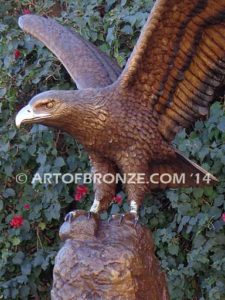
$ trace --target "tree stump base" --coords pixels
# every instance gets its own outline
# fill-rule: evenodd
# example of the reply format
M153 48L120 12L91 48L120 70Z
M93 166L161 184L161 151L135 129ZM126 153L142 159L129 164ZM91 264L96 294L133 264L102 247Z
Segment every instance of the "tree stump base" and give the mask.
M64 241L64 245L58 253L56 258L54 270L53 286L50 297L54 300L79 300L81 299L94 300L100 299L105 300L169 300L165 275L160 269L159 263L154 254L154 244L149 229L142 225L138 224L134 226L133 221L125 217L121 224L119 223L120 216L117 216L110 221L102 221L95 218L88 219L84 214L80 214L72 223L65 222L61 227L60 232L60 238Z

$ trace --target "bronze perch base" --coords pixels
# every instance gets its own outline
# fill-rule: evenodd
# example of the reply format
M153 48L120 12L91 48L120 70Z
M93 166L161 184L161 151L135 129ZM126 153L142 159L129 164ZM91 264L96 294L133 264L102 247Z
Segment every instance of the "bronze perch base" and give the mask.
M145 226L138 224L134 226L133 222L127 215L120 224L120 216L115 216L110 222L98 220L97 217L87 218L82 211L80 215L74 219L72 223L66 222L61 226L60 233L60 237L64 244L57 256L55 261L53 285L51 293L51 299L56 300L95 300L99 299L110 300L117 299L126 300L167 300L169 299L165 275L160 269L159 263L154 253L154 244L150 232Z

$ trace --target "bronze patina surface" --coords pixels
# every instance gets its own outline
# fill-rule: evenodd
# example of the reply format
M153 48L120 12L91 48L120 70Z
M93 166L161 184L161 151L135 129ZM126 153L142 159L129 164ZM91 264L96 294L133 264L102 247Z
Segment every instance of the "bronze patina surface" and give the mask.
M60 237L65 243L57 255L54 268L54 281L51 293L52 300L136 300L169 300L166 284L165 275L161 272L158 261L154 254L154 246L152 238L148 229L140 224L134 227L132 222L127 215L122 224L119 221L119 216L116 216L110 223L106 221L101 221L99 228L95 218L88 219L84 216L82 211L78 211L76 219L71 223L66 222L61 226L60 233Z
M18 126L22 123L39 123L61 129L69 133L81 143L89 153L93 168L93 173L129 174L127 173L145 174L145 184L133 183L126 183L125 187L133 216L137 217L137 212L146 192L155 187L201 186L206 183L203 179L207 172L187 159L173 148L171 142L180 127L188 127L197 119L207 116L209 103L224 79L225 71L225 0L157 0L137 43L123 71L112 60L90 43L51 19L32 15L22 16L19 20L20 27L44 43L61 61L75 82L79 90L44 92L34 97L17 115L16 122ZM116 183L95 183L95 200L91 210L96 213L107 208L115 194ZM184 183L149 183L149 177L153 172L173 174L186 174ZM210 174L210 184L215 183L217 179ZM194 174L200 173L200 180L198 183Z

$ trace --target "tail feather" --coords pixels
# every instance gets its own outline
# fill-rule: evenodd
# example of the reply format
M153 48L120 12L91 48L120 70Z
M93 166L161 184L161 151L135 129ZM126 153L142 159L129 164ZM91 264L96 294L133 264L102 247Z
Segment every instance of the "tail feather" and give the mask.
M166 161L154 161L150 166L151 171L150 178L150 189L159 188L167 188L194 187L211 186L216 184L218 182L217 178L212 175L212 174L205 170L197 164L193 162L182 154L179 151L175 150L176 155L173 159Z

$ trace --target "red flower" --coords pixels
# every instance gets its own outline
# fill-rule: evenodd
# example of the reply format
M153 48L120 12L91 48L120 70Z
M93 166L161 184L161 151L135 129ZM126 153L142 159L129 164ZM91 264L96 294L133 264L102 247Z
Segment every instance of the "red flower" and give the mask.
M25 204L24 207L25 210L30 210L30 204Z
M121 203L122 205L122 196L118 194L119 195L117 195L113 197L113 201L120 205Z
M14 52L14 56L16 60L17 59L21 56L21 54L20 50L16 49Z
M21 215L15 215L10 222L10 225L14 228L20 228L23 224L24 219L23 218Z
M31 14L31 11L28 9L23 9L23 14Z
M81 201L82 196L83 195L79 193L75 193L74 196L75 201Z
M80 194L85 195L88 193L88 187L84 185L78 185L76 189L77 194L78 193L82 193Z
M223 213L222 215L222 219L225 223L225 213Z
M75 202L76 201L81 201L81 200L88 192L88 187L84 185L78 185L76 189L76 191L74 195Z

